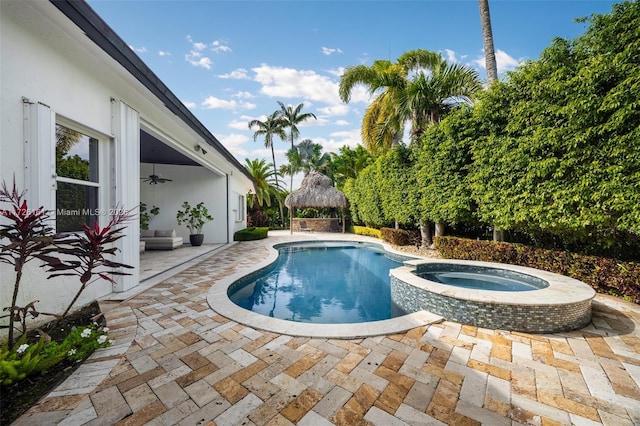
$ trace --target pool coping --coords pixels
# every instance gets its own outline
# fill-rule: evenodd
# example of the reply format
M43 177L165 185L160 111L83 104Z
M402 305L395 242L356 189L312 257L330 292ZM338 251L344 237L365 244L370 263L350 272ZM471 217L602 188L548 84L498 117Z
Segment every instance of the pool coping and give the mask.
M405 265L389 272L394 276L416 287L424 289L436 294L454 298L487 303L494 303L506 305L544 306L552 306L583 302L594 298L596 293L593 288L581 281L562 275L534 268L502 263L449 259L422 259L405 261ZM508 292L504 291L471 289L442 284L421 278L412 272L420 264L427 263L445 263L459 265L468 265L500 269L517 272L539 278L547 282L548 286L537 290Z
M417 256L397 251L383 241L357 238L327 238L299 237L285 240L265 240L269 255L262 261L257 263L251 267L227 276L216 282L209 290L207 297L207 303L212 310L225 317L242 324L255 328L276 333L294 336L301 336L315 338L332 338L351 339L393 334L405 332L411 329L443 321L443 317L424 310L386 320L345 324L318 324L302 323L274 318L255 313L242 308L231 301L227 294L228 288L239 279L268 266L275 262L278 256L278 251L274 246L290 243L327 241L347 243L359 243L366 242L380 245L389 252L406 257L417 257Z
M427 259L405 262L405 266L390 270L392 299L400 307L408 311L418 308L426 309L451 321L478 327L533 333L552 333L568 331L583 328L592 320L591 300L595 297L595 290L581 281L559 274L522 266L488 262L446 259L442 260ZM435 264L462 265L492 268L524 274L547 282L547 287L529 291L507 291L474 289L439 283L418 275L422 266Z

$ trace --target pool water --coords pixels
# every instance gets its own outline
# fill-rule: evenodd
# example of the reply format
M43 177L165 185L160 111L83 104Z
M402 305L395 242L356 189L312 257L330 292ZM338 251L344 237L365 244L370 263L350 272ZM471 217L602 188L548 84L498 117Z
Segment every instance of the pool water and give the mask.
M471 289L502 291L529 291L541 289L540 287L531 283L486 273L454 272L436 272L434 273L428 273L420 274L421 278L444 284Z
M345 244L323 244L293 244L280 247L277 261L258 275L240 280L229 288L228 296L236 304L251 311L276 318L298 322L332 324L364 322L382 320L407 314L391 302L389 270L401 266L403 261L409 259L392 255L376 245L363 243Z
M417 274L420 278L434 282L467 289L512 292L530 291L537 290L548 287L548 282L536 277L522 273L498 268L435 262L424 265L421 265Z

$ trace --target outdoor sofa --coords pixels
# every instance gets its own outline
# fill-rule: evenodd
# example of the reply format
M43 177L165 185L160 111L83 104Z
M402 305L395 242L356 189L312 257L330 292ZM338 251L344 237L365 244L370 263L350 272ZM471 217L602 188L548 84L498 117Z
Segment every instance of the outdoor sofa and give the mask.
M145 243L145 250L172 250L179 247L182 247L184 238L176 236L176 230L142 230L140 240Z

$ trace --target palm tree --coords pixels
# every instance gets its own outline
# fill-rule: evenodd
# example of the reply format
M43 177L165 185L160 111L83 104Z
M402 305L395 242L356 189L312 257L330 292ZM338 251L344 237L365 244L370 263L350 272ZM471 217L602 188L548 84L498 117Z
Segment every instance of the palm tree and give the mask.
M488 0L478 0L483 36L483 42L485 54L485 60L487 76L487 85L490 86L492 82L497 80L497 64L495 56L491 22ZM504 231L499 229L494 226L493 233L493 241L504 241Z
M398 103L396 113L399 119L411 119L411 144L419 144L421 136L426 127L438 123L446 112L454 106L464 103L471 103L471 97L482 88L477 70L457 63L450 64L442 58L440 61L431 65L425 72L421 71L411 78L403 91L397 94Z
M336 188L341 189L348 178L352 178L355 179L361 171L374 162L375 159L369 151L361 145L358 145L353 149L346 145L340 148L339 153L332 153L332 170L335 181Z
M271 195L273 195L275 189L279 188L278 184L275 181L277 175L266 162L264 159L253 159L245 158L245 162L244 166L254 179L256 192L253 196L252 203L254 207L260 207L264 205L269 206L271 205Z
M425 128L440 121L443 114L453 106L462 102L470 102L470 98L482 88L477 71L467 66L454 63L450 64L438 53L419 49L407 52L400 56L396 63L385 61L375 61L372 67L360 66L348 67L343 74L339 87L339 95L344 102L349 102L352 90L358 84L363 84L369 87L370 94L376 96L365 113L362 128L363 140L367 146L376 148L371 152L390 149L397 143L407 120L411 120L411 144L418 145ZM426 223L420 223L423 245L431 245L431 233ZM441 223L436 223L437 236L443 232L445 226Z
M302 170L304 171L305 177L311 170L327 174L326 173L330 167L331 161L331 156L326 153L322 153L323 147L319 143L314 143L311 139L306 139L298 144L297 148L301 163Z
M419 49L407 52L399 57L396 63L384 60L375 61L372 67L361 65L347 68L342 76L339 88L339 95L344 102L349 102L353 88L360 83L368 86L370 94L375 97L365 113L362 128L363 143L374 153L388 150L399 143L406 121L411 119L411 142L417 145L425 127L439 121L443 113L454 104L467 100L481 88L477 73L474 69L460 64L450 64L438 53Z
M311 170L325 173L329 170L331 163L331 156L326 153L322 153L323 148L322 145L315 143L310 139L305 139L288 151L287 156L290 162L291 168L296 173L303 170L305 177Z
M299 159L297 156L297 151L289 149L286 154L287 159L289 160L289 164L284 164L279 167L279 172L281 176L292 176L296 174L300 171L299 164Z
M256 192L252 198L252 209L260 209L263 205L271 206L272 197L277 201L280 213L280 218L284 224L284 200L286 196L286 192L277 182L277 178L280 174L270 169L271 165L266 163L264 159L257 159L251 160L245 157L245 168L252 176L254 180Z
M395 93L403 90L406 85L408 70L399 64L394 64L387 60L375 60L372 66L359 65L346 68L341 78L339 89L339 94L342 101L348 103L351 97L351 92L355 86L361 84L368 86L370 95L375 97L365 113L361 130L362 139L365 146L373 153L383 152L394 147L401 141L404 123L393 119L395 106L394 97Z
M278 174L276 166L274 146L273 147L274 140L274 136L279 136L284 141L286 137L284 126L285 122L280 117L279 111L276 111L266 118L264 122L257 119L251 120L248 124L248 128L258 127L254 133L253 138L255 142L259 136L264 136L264 147L271 148L273 164L274 175L276 186L279 186L278 179Z
M478 0L483 36L483 41L485 56L485 60L488 86L490 86L493 81L497 80L497 66L494 47L488 0Z
M291 149L294 149L294 141L301 135L297 126L310 118L317 119L314 113L301 113L305 103L301 103L294 108L291 105L285 106L282 102L278 101L280 108L278 112L281 119L284 120L284 127L289 129L289 137L291 144ZM292 189L293 179L293 175L291 175L291 185L290 189Z

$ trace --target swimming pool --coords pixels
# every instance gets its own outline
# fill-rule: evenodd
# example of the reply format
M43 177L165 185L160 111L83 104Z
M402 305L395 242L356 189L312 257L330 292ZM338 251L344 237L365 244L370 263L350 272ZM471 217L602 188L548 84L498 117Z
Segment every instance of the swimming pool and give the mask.
M240 307L265 316L296 322L323 324L344 324L385 320L408 314L391 301L389 271L402 265L409 257L396 255L386 251L379 244L322 241L286 244L275 246L278 251L277 260L268 267L235 282L227 291L228 297Z
M539 278L518 272L501 268L489 267L483 267L475 265L457 265L440 262L438 263L431 263L422 267L419 273L416 273L420 278L437 283L463 288L477 290L516 292L524 292L538 290L548 287L549 283Z
M391 270L391 282L392 300L406 309L425 309L448 320L479 327L536 333L551 333L579 329L591 322L591 300L595 295L594 289L582 282L562 275L522 266L485 262L447 259L425 259L405 262L405 266ZM513 281L518 281L520 287L532 286L526 291L512 291ZM497 281L507 278L512 283L505 285Z

